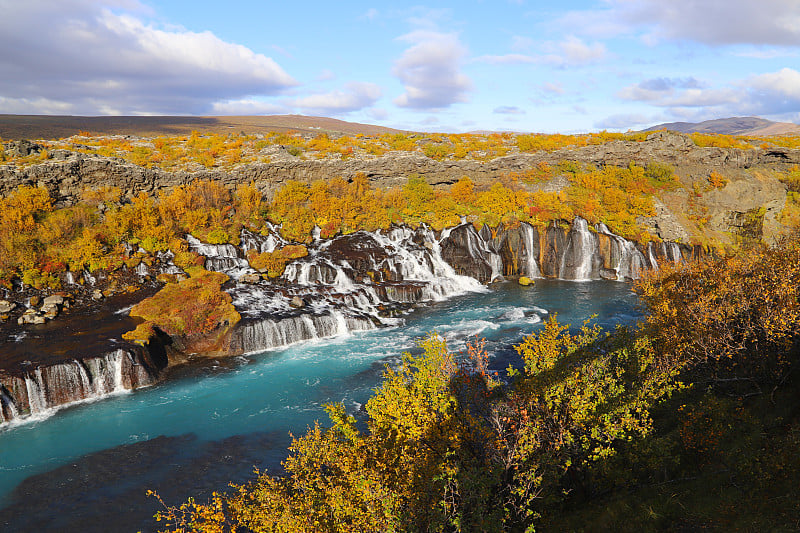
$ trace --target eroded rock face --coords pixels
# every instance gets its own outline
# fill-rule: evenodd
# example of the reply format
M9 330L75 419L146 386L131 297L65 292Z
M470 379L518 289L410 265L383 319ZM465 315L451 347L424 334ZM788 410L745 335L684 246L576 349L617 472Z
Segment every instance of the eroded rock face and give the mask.
M40 324L7 336L7 353L0 367L1 423L22 415L41 413L58 405L143 386L158 381L165 366L186 362L191 355L225 356L276 348L302 341L390 325L414 304L444 299L464 292L484 290L482 286L506 275L526 280L551 276L569 280L608 279L633 279L643 270L688 257L692 251L675 243L650 244L646 250L598 225L593 227L578 217L570 225L562 222L543 229L524 224L509 228L476 228L467 223L437 233L425 226L414 229L402 226L374 232L359 232L309 243L309 254L290 263L281 278L264 281L247 265L245 249L271 248L271 237L242 234L241 245L208 245L193 239L193 248L208 255L206 265L231 274L226 288L243 320L233 325L224 323L214 330L200 335L168 337L159 331L146 347L111 340L134 328L137 321L118 312L131 304L123 295L111 295L92 305L104 307L100 313L75 308L52 323L46 318L68 304L70 298L56 293L34 302L42 308L28 308L19 320L26 324ZM216 261L220 256L233 261Z
M745 212L755 207L766 207L764 232L768 237L778 231L777 216L785 201L785 188L773 177L752 173L757 168L773 168L784 170L800 163L800 150L779 148L745 150L730 148L697 147L687 135L665 132L654 132L643 142L616 141L600 145L545 152L513 154L484 162L469 160L437 161L416 153L391 153L377 158L359 159L300 160L294 157L280 158L274 162L244 165L231 171L214 170L169 172L139 167L118 159L61 151L59 158L23 169L0 165L0 195L7 194L23 183L46 186L60 203L69 204L77 201L85 188L116 186L132 195L142 191L152 193L200 179L216 180L232 188L239 183L254 183L264 194L271 195L288 179L306 182L337 176L347 179L363 172L376 188L402 187L408 175L419 174L434 186L447 187L466 175L480 187L490 186L502 173L526 171L543 161L555 166L559 161L570 160L597 166L607 165L626 166L632 162L644 166L653 161L671 164L682 178L703 180L711 170L718 170L732 182L721 190L704 195L710 207L711 229L727 232L731 212ZM655 216L650 221L653 233L667 240L687 239L696 229L672 207L657 203ZM536 188L559 191L569 184L562 175ZM680 197L677 207L682 214L689 212L688 193Z
M472 277L483 283L488 283L501 273L492 267L492 263L498 261L491 256L499 256L490 250L486 242L475 230L472 224L463 224L449 232L448 237L442 242L442 257L460 274Z

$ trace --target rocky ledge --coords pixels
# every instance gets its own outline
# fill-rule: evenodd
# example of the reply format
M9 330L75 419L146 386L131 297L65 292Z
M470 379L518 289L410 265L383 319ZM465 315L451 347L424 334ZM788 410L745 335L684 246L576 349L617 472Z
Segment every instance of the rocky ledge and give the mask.
M278 279L266 278L248 265L247 251L269 252L285 243L279 235L256 235L243 230L240 246L207 244L188 237L194 249L206 257L205 269L227 273L231 280L223 286L242 319L235 324L221 324L205 335L167 335L159 331L144 344L124 342L122 334L135 329L139 321L127 315L132 304L154 293L158 285L142 277L143 288L137 292L120 292L98 301L85 294L101 289L85 284L71 296L52 295L42 299L30 294L24 303L6 298L3 309L29 308L2 326L3 356L0 360L0 422L43 413L68 403L149 385L163 378L165 370L199 356L225 356L273 349L298 342L394 324L417 303L447 298L463 292L484 290L482 285L508 277L631 280L646 270L701 255L702 249L674 243L639 245L611 233L603 224L592 227L578 217L570 224L562 222L539 228L523 223L511 228L474 228L470 223L436 232L428 228L394 227L385 231L352 233L327 240L315 239L309 246L309 255L291 262ZM42 314L42 308L30 307L33 303L49 310L61 309L60 318L43 323L23 317ZM158 269L174 272L176 268L164 253ZM88 279L110 279L109 273L94 272Z

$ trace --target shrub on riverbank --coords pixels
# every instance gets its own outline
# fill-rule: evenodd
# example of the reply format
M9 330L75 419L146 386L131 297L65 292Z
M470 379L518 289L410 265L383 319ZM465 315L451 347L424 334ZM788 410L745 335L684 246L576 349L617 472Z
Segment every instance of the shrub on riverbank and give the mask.
M552 221L582 216L592 223L604 223L620 235L643 242L653 239L638 220L653 214L653 194L677 185L671 168L661 166L657 172L634 165L622 169L614 167L593 168L571 163L555 168L540 165L535 173L538 181L564 175L570 184L563 192L526 191L524 182L533 178L527 174L501 176L491 187L480 189L466 176L447 189L435 189L420 176L410 176L403 187L389 190L372 189L366 176L360 173L350 181L338 178L305 183L288 180L267 203L254 185L241 184L231 191L219 182L198 180L152 196L143 192L127 200L116 187L86 192L84 202L56 210L45 188L24 186L0 201L0 219L7 221L0 229L0 283L9 287L14 277L38 288L60 288L60 273L120 269L130 260L128 248L132 245L152 254L160 251L185 252L187 233L212 244L237 243L242 227L259 232L270 222L278 224L284 237L298 243L310 242L313 227L319 227L323 239L340 233L387 228L393 223L428 224L437 230L458 224L463 216L477 226L513 225L523 220L542 227Z
M616 530L663 529L667 527L770 530L793 527L798 512L800 463L795 453L800 440L797 385L791 374L797 364L800 322L797 288L800 276L800 235L769 249L751 250L746 254L658 272L640 285L647 314L638 330L617 329L610 335L588 325L573 331L551 319L539 333L527 338L517 347L522 365L509 371L507 384L487 372L487 356L479 343L457 358L435 334L422 341L422 355L404 355L400 366L386 368L383 385L366 406L366 430L339 405L328 406L332 428L316 426L294 441L281 478L260 472L257 479L203 505L193 501L159 513L170 531L409 531L524 531L536 527L555 530L593 528ZM739 505L745 496L749 502L746 510Z
M241 318L233 305L231 296L220 288L230 278L222 273L206 271L200 267L190 267L187 271L192 275L188 278L174 283L168 283L157 293L133 306L130 312L131 316L142 318L144 322L133 331L123 334L123 339L146 343L152 335L154 326L171 336L188 337L208 334L219 329L226 330L235 325Z

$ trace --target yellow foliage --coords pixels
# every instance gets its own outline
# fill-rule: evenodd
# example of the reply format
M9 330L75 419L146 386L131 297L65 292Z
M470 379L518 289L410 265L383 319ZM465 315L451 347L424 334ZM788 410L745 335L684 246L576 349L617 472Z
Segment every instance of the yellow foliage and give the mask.
M3 230L15 232L33 230L39 216L52 210L52 201L47 190L43 187L37 187L22 185L6 198L0 198L0 218L3 222Z

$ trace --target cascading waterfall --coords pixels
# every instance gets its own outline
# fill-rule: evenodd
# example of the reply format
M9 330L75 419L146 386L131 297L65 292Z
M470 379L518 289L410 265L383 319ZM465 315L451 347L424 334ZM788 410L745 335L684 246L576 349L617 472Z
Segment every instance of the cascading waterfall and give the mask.
M559 277L563 279L583 281L592 279L593 263L597 246L595 237L588 229L588 222L584 219L576 216L569 233L567 246L562 258Z
M672 262L677 263L682 262L683 258L680 248L677 243L671 241L668 245L670 253L669 258Z
M646 268L658 269L658 260L681 262L683 251L679 243L663 242L654 247L651 242L644 251L634 242L613 233L602 223L590 229L586 220L576 216L568 232L559 225L552 225L539 235L536 228L524 222L515 227L491 229L485 226L477 233L471 225L460 225L454 228L443 230L440 241L448 246L448 260L474 277L489 281L488 271L485 267L491 262L489 253L500 252L504 271L529 277L553 277L568 280L613 279L618 280L637 279Z
M605 224L600 223L596 227L598 233L603 235L610 241L610 246L606 258L607 263L605 267L615 272L616 279L638 279L642 271L647 268L647 262L642 252L636 248L635 243L613 233L609 229Z
M30 374L25 375L25 380L28 402L28 410L31 415L35 415L44 412L47 408L47 400L44 393L44 386L42 382L41 368L37 368L34 372L33 378Z
M141 277L145 277L149 275L150 274L149 270L147 266L144 262L140 262L135 268L134 271L137 275Z
M13 400L4 387L0 387L0 423L10 421L19 417L19 414Z
M251 353L271 349L286 347L300 342L348 334L350 332L374 329L375 325L368 318L346 317L343 313L333 310L330 314L317 316L311 315L304 315L276 320L270 319L248 321L240 327L233 333L232 346L242 353Z
M260 235L244 229L241 232L240 238L242 251L246 254L250 249L260 253L272 252L278 248L289 243L279 235L277 229L272 225L266 222L268 235Z
M214 271L225 272L232 277L237 279L246 271L251 270L247 261L240 256L238 248L231 244L208 244L203 242L191 235L187 235L186 238L189 245L189 250L206 257L205 269Z
M230 291L237 307L246 319L238 325L231 341L230 353L249 352L282 347L306 340L343 334L395 323L390 306L413 304L422 301L439 301L464 292L487 290L475 278L457 273L452 264L443 258L442 249L446 242L461 257L471 258L489 282L503 273L503 256L498 252L505 241L488 228L478 232L468 223L441 231L439 236L425 224L415 229L403 225L375 232L361 231L324 240L316 238L308 246L309 255L288 264L278 284L262 281L249 284L238 284ZM590 231L586 220L577 216L558 251L557 275L563 279L578 280L599 279L601 274L612 279L635 279L647 263L634 243L614 234L604 225L597 225L597 234ZM241 248L192 242L193 250L219 256L243 258L247 250L270 250L289 243L272 234L262 236L243 231ZM533 226L522 223L519 232L525 256L520 262L521 272L531 277L543 277L537 260L540 250ZM219 265L223 272L232 274L244 267L242 262ZM598 233L603 235L606 243L605 256L600 254Z
M6 412L0 418L4 422L27 416L46 416L61 407L78 402L100 398L112 394L122 393L129 389L148 385L155 382L156 376L150 374L144 365L136 361L131 353L121 348L103 356L90 358L81 361L73 360L49 366L40 367L28 372L21 378L6 377L0 388L1 411ZM13 393L15 389L24 391L24 395ZM18 380L19 385L14 386L14 380ZM4 385L8 379L11 386ZM9 389L12 394L6 394Z
M429 300L440 300L469 291L485 290L481 284L472 278L459 275L441 256L440 240L431 229L424 226L415 230L407 227L394 227L385 231L369 232L361 231L327 240L315 240L309 246L309 255L288 264L278 284L262 281L251 284L239 284L231 290L234 303L246 319L235 328L230 352L250 352L281 347L306 340L339 335L396 323L387 310L393 306ZM292 305L299 298L301 303Z
M654 242L649 242L647 246L648 259L650 266L653 270L658 271L659 269L659 265L655 255L654 246Z
M612 233L604 224L598 224L591 233L586 220L576 217L568 234L555 224L539 236L534 227L524 222L515 228L484 228L478 233L470 223L436 232L424 225L416 229L400 226L374 232L358 232L329 239L315 238L308 246L309 255L288 264L282 277L274 282L254 278L227 287L243 319L232 331L224 353L245 353L283 347L300 342L397 324L410 305L426 301L440 301L459 294L488 290L476 278L491 282L505 271L533 277L551 276L575 280L600 279L636 279L644 268L658 268L658 261L682 261L682 249L677 243L648 244L644 254L634 243ZM57 365L30 369L10 384L6 377L0 383L0 423L25 416L46 414L60 406L152 384L157 378L157 371L138 361L131 352L120 348L101 357L67 361ZM248 251L270 252L288 244L273 228L262 235L242 230L240 246L205 244L189 235L190 249L205 256L207 268L225 272L236 280L245 272L254 272L245 259ZM172 253L160 253L161 271L181 270L171 263ZM151 273L143 262L134 271L142 277ZM82 272L87 284L96 281L87 272ZM504 265L503 261L515 261L514 265Z
M530 278L541 278L542 275L536 260L539 253L539 246L534 244L534 236L535 228L527 223L522 223L521 226L524 240L526 255L526 268L524 275Z

